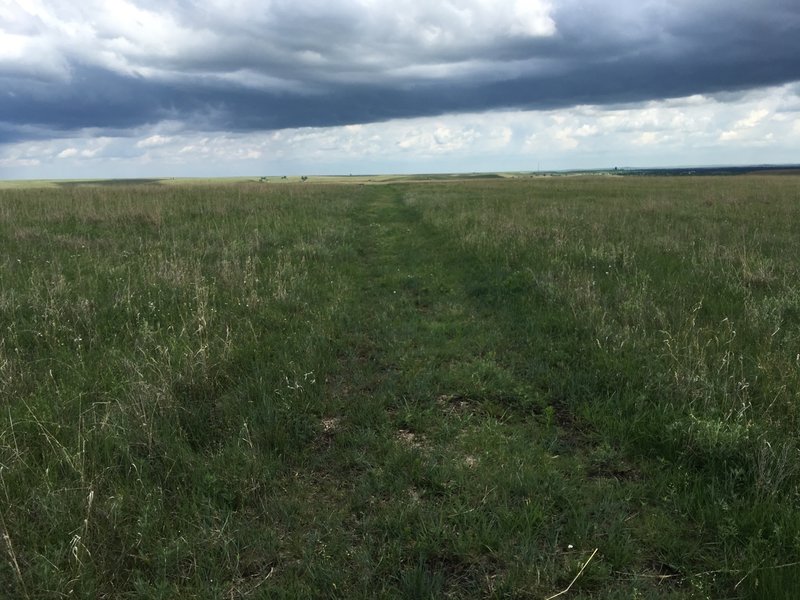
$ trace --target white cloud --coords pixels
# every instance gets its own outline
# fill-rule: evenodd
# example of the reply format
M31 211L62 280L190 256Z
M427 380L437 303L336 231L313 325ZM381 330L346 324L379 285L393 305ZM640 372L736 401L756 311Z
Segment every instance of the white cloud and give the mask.
M176 3L158 3L147 0L17 0L0 15L0 68L7 71L16 65L21 73L52 78L69 77L71 62L98 66L130 75L152 77L213 75L248 85L270 88L301 85L293 77L308 69L318 79L364 81L367 73L397 69L396 76L415 76L416 69L429 78L450 75L445 67L462 64L467 71L482 48L513 43L513 39L552 36L556 30L550 2L543 0L463 0L457 3L407 0L400 6L389 0L375 1L343 0L315 2L243 0L207 2L188 8ZM432 51L447 57L445 61L430 61ZM409 64L419 65L403 73Z
M70 158L78 155L79 153L78 149L71 147L63 150L57 154L57 158L61 159Z
M554 35L556 28L555 22L550 14L551 8L549 4L544 4L528 1L530 0L516 0L513 4L512 15L513 13L513 19L510 30L511 34L519 34L533 37L547 35L545 36Z
M595 135L600 131L596 125L583 124L572 132L574 136L579 137L587 137Z
M637 145L652 145L658 141L658 136L656 132L650 131L644 131L635 138L633 143Z
M573 135L573 131L570 129L560 129L555 132L552 137L559 149L566 150L571 150L577 148L580 143Z
M149 148L154 147L163 146L169 143L173 138L156 134L143 139L136 143L136 148Z
M27 168L39 166L42 162L38 159L26 158L0 158L0 167L19 169L27 169Z
M750 112L745 118L741 119L734 124L734 129L746 129L753 128L766 118L770 114L770 110L764 108L760 108Z

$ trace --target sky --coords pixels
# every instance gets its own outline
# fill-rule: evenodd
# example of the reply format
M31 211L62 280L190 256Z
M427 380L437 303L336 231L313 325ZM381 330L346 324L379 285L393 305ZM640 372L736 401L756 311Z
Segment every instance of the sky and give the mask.
M800 2L793 0L0 0L0 179L529 171L600 168L800 163Z

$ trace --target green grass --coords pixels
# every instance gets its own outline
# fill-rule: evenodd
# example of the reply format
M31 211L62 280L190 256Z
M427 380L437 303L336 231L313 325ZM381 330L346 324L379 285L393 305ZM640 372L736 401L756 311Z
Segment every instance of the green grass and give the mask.
M800 574L797 447L800 388L800 178L745 176L724 178L559 178L408 181L381 186L307 183L35 187L0 189L0 526L3 531L0 596L14 598L257 598L261 597L546 598L572 585L567 598L795 598Z

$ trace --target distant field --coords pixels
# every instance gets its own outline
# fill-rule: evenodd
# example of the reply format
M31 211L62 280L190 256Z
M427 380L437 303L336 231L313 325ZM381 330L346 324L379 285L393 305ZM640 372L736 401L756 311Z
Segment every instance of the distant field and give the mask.
M730 177L508 177L429 181L300 183L132 182L115 185L32 185L0 188L0 524L3 531L0 592L2 598L547 598L570 587L561 598L800 598L800 454L800 175Z
M218 178L152 178L130 179L86 179L64 180L0 180L0 189L43 188L101 187L119 187L145 185L213 185L255 183L263 185L274 184L330 184L334 183L353 185L372 183L381 183L451 181L529 177L531 174L510 173L506 174L492 173L474 173L470 174L430 174L408 175L334 175L308 176L304 179L300 176L261 176Z
M354 185L371 184L441 182L469 181L493 179L526 179L576 177L660 177L770 175L789 176L800 176L800 165L752 165L748 166L629 168L598 170L503 172L444 173L382 175L377 174L288 176L280 175L204 178L171 177L163 178L112 179L34 180L0 180L0 189L80 187L98 187L138 185L216 185L237 183L282 184L304 183L313 184L329 184L333 183Z

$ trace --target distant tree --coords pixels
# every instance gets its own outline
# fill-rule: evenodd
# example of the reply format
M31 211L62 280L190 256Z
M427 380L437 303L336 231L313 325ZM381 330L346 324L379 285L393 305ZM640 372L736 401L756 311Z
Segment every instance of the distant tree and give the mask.
M305 176L301 176L301 180L304 182L307 181L308 177L304 175Z

